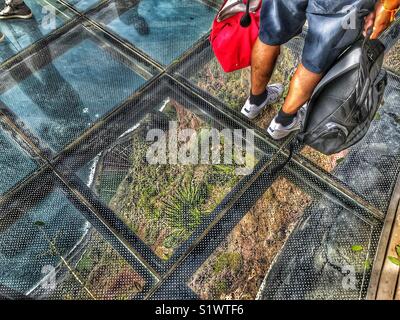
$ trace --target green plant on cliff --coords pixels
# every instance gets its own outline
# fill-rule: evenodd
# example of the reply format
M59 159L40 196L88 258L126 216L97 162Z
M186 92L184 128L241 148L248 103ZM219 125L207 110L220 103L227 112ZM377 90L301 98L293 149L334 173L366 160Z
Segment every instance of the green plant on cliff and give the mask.
M395 249L397 256L398 257L390 256L388 257L389 261L398 266L400 266L400 244L399 244L397 245L396 245Z
M207 196L207 189L204 184L197 185L193 183L187 183L172 196L165 204L164 212L166 213L167 220L172 228L188 233L192 232L200 223L205 212L202 212L201 207L204 202L204 200Z
M233 272L235 273L240 270L240 269L242 262L242 257L240 253L229 252L225 252L220 255L217 259L213 267L214 272L216 273L220 273L225 270L228 269Z
M70 276L81 286L80 289L84 291L87 296L91 299L96 299L95 296L90 289L86 286L84 281L80 277L79 275L65 258L63 257L58 248L55 240L51 239L48 235L45 230L46 226L45 222L39 220L34 222L34 226L35 226L40 230L42 234L44 239L46 240L49 245L49 252L52 255L58 256L62 265L66 267Z

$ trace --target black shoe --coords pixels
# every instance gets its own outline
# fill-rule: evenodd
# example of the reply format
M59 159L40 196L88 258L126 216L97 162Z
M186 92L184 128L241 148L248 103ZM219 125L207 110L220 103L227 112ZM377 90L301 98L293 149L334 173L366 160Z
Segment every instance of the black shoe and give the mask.
M18 5L14 5L10 4L5 6L3 10L0 11L0 18L1 20L10 19L28 19L32 17L32 13L28 6L24 3Z
M5 37L3 33L0 33L0 42L2 42L3 41Z

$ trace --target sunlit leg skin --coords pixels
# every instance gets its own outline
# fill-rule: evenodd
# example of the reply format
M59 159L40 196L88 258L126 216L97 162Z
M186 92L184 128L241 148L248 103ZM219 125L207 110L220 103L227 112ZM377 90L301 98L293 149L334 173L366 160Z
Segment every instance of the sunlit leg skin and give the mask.
M280 53L280 46L273 46L267 45L257 39L252 52L252 59L251 82L252 86L251 91L253 95L258 95L264 93L266 87L270 80L278 57Z
M283 111L288 114L295 114L310 98L314 90L323 77L323 74L317 74L310 71L300 64L297 69L290 83L289 91L284 103L283 107Z

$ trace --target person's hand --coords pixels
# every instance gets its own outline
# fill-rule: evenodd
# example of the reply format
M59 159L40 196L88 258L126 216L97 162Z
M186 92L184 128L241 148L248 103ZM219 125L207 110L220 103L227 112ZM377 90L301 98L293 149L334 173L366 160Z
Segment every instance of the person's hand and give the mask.
M366 37L369 30L372 29L373 29L376 18L376 9L369 14L369 15L365 17L364 24L364 25L363 35Z
M392 11L386 10L384 6L379 0L375 7L375 10L368 15L365 19L364 30L364 36L367 36L368 30L372 28L373 32L370 39L375 39L379 37L390 25L392 21L393 15Z

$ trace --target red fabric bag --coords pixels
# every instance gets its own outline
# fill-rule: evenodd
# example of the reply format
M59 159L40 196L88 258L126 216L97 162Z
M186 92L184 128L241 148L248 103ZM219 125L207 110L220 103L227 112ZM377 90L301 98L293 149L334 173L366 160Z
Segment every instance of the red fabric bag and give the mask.
M226 0L220 10L213 23L210 40L214 53L225 72L230 72L250 66L251 62L251 54L253 46L258 36L259 32L261 4L262 0Z

